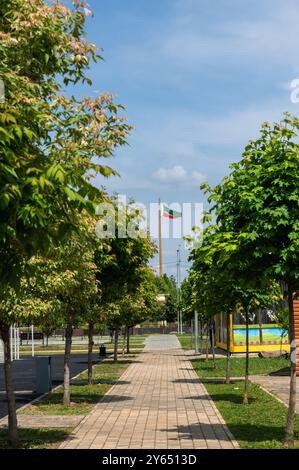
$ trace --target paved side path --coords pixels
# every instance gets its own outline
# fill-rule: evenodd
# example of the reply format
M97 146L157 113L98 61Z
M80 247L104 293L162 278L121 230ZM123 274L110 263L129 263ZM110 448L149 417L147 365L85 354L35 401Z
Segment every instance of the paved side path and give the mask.
M86 416L82 415L65 416L63 415L26 415L18 414L18 428L33 428L37 429L44 428L61 428L74 427L78 425L82 420ZM7 417L0 419L0 427L7 426L8 418Z
M289 401L290 383L290 375L280 375L276 374L268 375L262 375L250 376L250 380L251 380L259 385L272 394L273 394L286 405L288 406ZM296 412L299 413L299 384L297 379L296 410Z
M204 387L200 382L188 359L180 347L178 340L175 335L157 335L148 338L144 352L126 370L117 384L112 387L95 408L80 424L69 438L62 444L61 448L90 448L97 449L106 448L110 449L141 448L232 448L238 446Z

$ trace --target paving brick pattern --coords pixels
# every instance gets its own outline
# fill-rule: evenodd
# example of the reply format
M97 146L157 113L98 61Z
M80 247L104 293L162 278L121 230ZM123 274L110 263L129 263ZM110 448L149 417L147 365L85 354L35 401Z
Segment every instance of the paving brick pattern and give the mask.
M229 431L204 386L200 382L188 358L180 347L178 340L174 335L159 335L148 337L145 349L128 368L124 373L118 383L114 385L93 410L77 427L69 438L62 444L60 448L123 449L151 448L158 449L238 448L238 445Z

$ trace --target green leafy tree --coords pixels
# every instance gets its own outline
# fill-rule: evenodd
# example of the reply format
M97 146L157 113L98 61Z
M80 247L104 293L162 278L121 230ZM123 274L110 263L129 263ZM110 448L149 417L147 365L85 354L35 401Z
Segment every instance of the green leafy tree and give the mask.
M230 383L230 314L232 310L236 309L243 312L246 320L246 358L244 396L243 403L248 405L249 375L249 315L255 313L257 309L266 308L279 300L279 286L271 280L263 278L263 283L254 281L251 271L244 267L244 261L239 250L240 246L230 232L224 232L223 226L211 225L204 230L203 242L201 246L193 251L192 255L193 261L191 272L194 288L196 292L196 301L200 303L200 307L208 318L221 312L227 315L227 357L226 382Z
M297 138L299 126L299 119L286 114L282 121L271 126L267 122L263 126L258 139L248 144L239 163L233 164L231 173L215 189L207 188L211 193L210 201L214 203L215 212L218 224L236 240L239 246L238 253L239 258L243 263L243 269L260 281L264 278L275 279L282 284L288 301L291 350L291 369L289 406L285 440L286 445L293 444L296 395L296 354L293 299L299 289L299 239L298 235L299 197L299 146Z
M105 319L105 315L102 311L100 304L100 286L95 276L96 288L97 289L93 289L88 298L85 304L84 319L87 323L88 329L88 355L87 359L88 365L88 384L91 385L93 377L93 357L94 335L95 330L102 330L104 326Z
M191 279L187 277L182 281L181 286L181 306L184 320L189 320L193 319L194 311L192 299L192 284L190 280Z
M0 327L4 348L4 368L5 384L7 397L9 434L11 443L16 444L17 435L16 406L12 378L12 369L10 343L9 325L24 323L24 319L31 324L35 324L43 318L54 319L60 310L60 303L57 298L48 296L44 298L38 297L35 294L34 287L32 290L32 279L24 276L19 279L20 287L18 291L13 287L6 285L2 287L0 302ZM30 266L31 270L35 260L31 258ZM41 281L40 290L44 287Z
M130 329L139 324L150 318L152 318L159 309L159 305L157 299L159 292L156 285L155 281L155 277L152 271L148 268L141 283L137 292L133 297L135 301L130 309L128 309L128 315L123 316L122 312L122 320L124 324L125 328L125 333L127 341L127 353L129 353L130 343L129 341Z
M127 296L134 295L138 290L148 275L148 262L153 256L156 251L156 247L151 240L148 233L136 232L136 236L131 236L121 237L122 234L127 232L129 226L137 229L142 216L138 211L131 211L129 207L124 207L120 208L115 205L113 212L114 212L116 227L114 237L107 238L102 244L100 249L96 250L95 255L95 261L97 268L97 279L99 280L101 288L101 301L102 309L106 310L109 326L115 330L114 341L114 360L117 361L118 351L119 329L124 324L122 318L122 303Z
M276 308L273 314L273 318L274 322L278 324L281 329L281 344L280 346L282 351L282 343L284 338L289 335L289 312L288 308L282 307L281 305L277 308Z
M109 326L115 330L123 328L124 332L123 339L123 355L125 348L125 342L127 342L127 353L130 353L129 338L130 340L129 330L136 325L143 322L151 316L159 307L157 300L157 292L156 287L153 281L154 276L151 270L148 267L137 289L114 301L110 307L112 315L108 317Z
M99 157L110 157L116 146L124 144L130 128L120 116L122 107L114 103L113 98L109 95L79 100L74 97L67 98L64 93L64 85L80 83L92 85L86 73L91 62L99 60L95 45L89 42L85 34L85 21L88 10L84 1L74 0L71 8L58 1L49 2L42 0L0 0L0 77L5 86L5 101L0 104L0 254L2 261L0 268L0 296L5 304L5 295L13 289L17 293L22 278L26 273L28 259L46 249L55 241L60 242L65 234L76 229L78 210L87 209L92 212L101 195L93 185L91 178L98 174L105 176L115 173L110 167L100 164ZM0 333L4 343L6 388L7 392L9 417L9 440L15 445L17 441L17 423L10 360L9 325L16 320L3 308L0 313Z
M81 233L73 234L64 245L53 249L47 253L47 257L39 257L31 258L30 265L32 269L29 277L27 286L23 288L23 295L32 301L33 306L45 303L44 314L36 315L35 323L48 325L58 321L65 326L65 337L63 399L63 405L70 406L70 359L73 331L73 327L88 321L89 323L98 318L97 314L98 310L96 302L99 298L100 293L99 284L96 278L96 267L94 263L94 243L90 218L82 220ZM56 307L49 315L48 301L56 302ZM27 312L23 311L24 318ZM23 307L27 306L26 300Z
M236 306L236 300L233 281L227 277L227 273L224 273L222 268L218 267L217 260L219 257L219 252L222 248L221 243L219 246L219 230L217 226L210 225L204 230L203 237L203 243L197 248L192 251L190 258L193 261L190 273L191 299L194 308L200 313L199 317L201 322L206 324L207 334L209 321L217 313L222 313L226 314L227 324L227 351L226 374L226 383L230 383L230 359L231 355L230 350L230 316L231 310ZM212 341L212 348L214 345L214 341ZM207 349L207 359L208 357L208 347Z
M176 282L174 276L168 276L167 274L163 274L163 276L155 276L155 282L156 286L160 294L165 294L165 303L161 305L159 309L155 312L154 318L165 321L170 322L176 321L178 308L178 294Z

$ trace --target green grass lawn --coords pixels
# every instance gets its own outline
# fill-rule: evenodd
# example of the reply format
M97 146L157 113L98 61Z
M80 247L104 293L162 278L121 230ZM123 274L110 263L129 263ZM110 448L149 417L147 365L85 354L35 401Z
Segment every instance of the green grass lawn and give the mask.
M178 338L180 342L182 349L186 350L190 350L195 349L195 336L188 333L184 333L182 334L178 334L176 335ZM203 341L201 341L199 337L199 346L200 350L203 349L205 350L206 346L206 340L204 336Z
M41 415L85 415L89 413L97 402L104 396L125 370L131 362L130 360L121 360L115 363L110 360L107 360L94 366L94 382L91 386L86 383L87 373L80 374L77 378L71 381L71 396L72 406L66 407L62 405L63 387L59 387L39 401L31 405L20 411L20 414Z
M241 380L228 385L222 383L210 381L204 383L215 404L222 415L230 430L242 448L283 448L282 440L283 440L287 416L287 408L273 397L264 391L256 384L250 382L250 392L249 405L245 407L242 403L243 393L243 381ZM282 358L268 358L250 357L250 374L267 374L280 370L285 369L289 367L289 360ZM226 358L215 358L216 368L214 368L211 357L208 362L204 358L192 360L192 364L199 377L203 379L214 377L225 377ZM231 362L231 375L234 377L243 377L245 368L245 357L232 357ZM299 449L299 416L297 416L296 425L296 443L295 447Z
M19 429L18 433L19 437L19 443L17 447L21 449L34 449L53 448L57 448L63 440L65 440L70 433L72 429L48 429ZM0 428L0 449L8 449L13 448L7 444L7 430Z
M267 358L251 357L249 362L250 366L250 374L254 375L267 374L280 370L288 368L290 363L289 359L281 358ZM226 373L226 357L222 358L216 358L215 361L216 367L213 366L213 362L211 358L207 361L203 358L193 360L192 363L194 368L200 377L224 377ZM243 377L245 368L245 357L231 357L231 377Z
M282 441L284 437L287 415L287 408L273 397L266 393L257 385L253 383L250 384L250 392L249 405L242 405L243 386L243 382L236 382L229 385L221 383L204 383L207 389L218 409L222 415L228 427L242 448L259 448L276 449L283 447ZM295 429L295 447L299 449L299 417L297 414Z

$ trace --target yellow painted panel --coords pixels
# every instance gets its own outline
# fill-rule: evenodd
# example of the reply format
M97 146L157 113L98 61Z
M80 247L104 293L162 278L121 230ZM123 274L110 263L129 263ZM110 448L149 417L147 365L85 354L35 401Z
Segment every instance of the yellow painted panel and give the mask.
M254 345L249 345L249 352L273 351L279 351L280 349L280 345L276 344L269 345L265 344L265 345L256 344ZM246 351L246 347L245 345L239 346L232 344L231 347L231 352L234 353L245 353ZM224 350L226 350L226 344L216 342L216 346ZM289 344L283 344L281 350L289 352L290 348Z

